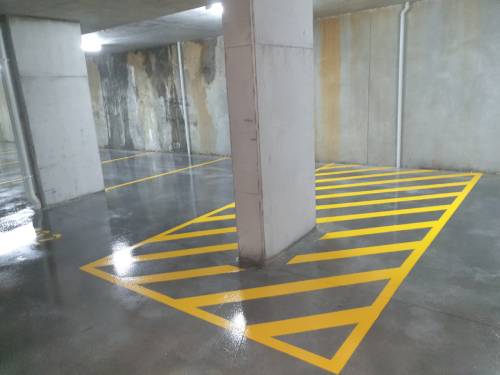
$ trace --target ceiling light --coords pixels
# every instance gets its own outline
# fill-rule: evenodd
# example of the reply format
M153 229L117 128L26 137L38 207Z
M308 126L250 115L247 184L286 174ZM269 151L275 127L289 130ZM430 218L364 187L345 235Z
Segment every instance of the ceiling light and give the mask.
M224 10L223 6L221 2L214 2L207 6L207 11L216 16L222 16Z
M82 35L81 40L81 49L85 52L89 52L93 53L100 52L102 49L102 42L96 33L92 33L94 34L88 34Z

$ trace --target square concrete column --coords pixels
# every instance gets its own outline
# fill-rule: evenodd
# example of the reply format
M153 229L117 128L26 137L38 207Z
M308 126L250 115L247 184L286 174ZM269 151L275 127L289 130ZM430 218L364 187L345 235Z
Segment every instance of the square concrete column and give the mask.
M253 263L261 263L279 253L301 238L315 227L315 171L313 108L313 15L312 0L226 0L225 5L223 27L224 32L231 140L240 258Z
M18 106L33 164L33 170L38 189L39 197L44 205L53 205L88 194L103 190L104 184L91 103L85 56L80 48L81 40L81 32L79 23L56 21L25 17L7 17L7 45L11 68L16 85Z

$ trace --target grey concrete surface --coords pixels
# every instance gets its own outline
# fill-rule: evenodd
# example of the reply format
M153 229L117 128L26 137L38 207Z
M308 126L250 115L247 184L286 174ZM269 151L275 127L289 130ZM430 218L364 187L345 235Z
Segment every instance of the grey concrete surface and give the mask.
M57 204L87 194L103 190L103 179L99 161L95 125L93 120L87 73L84 54L79 47L80 35L79 24L30 18L8 17L12 49L12 59L15 63L22 99L21 114L26 122L25 126L29 127L28 140L34 162L34 170L39 186L40 199L47 205Z
M14 142L14 137L12 129L9 111L7 104L5 92L3 84L2 72L0 67L0 142Z
M276 255L314 228L314 141L313 118L313 39L312 1L267 1L238 0L226 4L223 26L226 55L226 67L232 155L238 216L237 223L239 248L242 257L258 264Z
M327 374L323 370L242 337L235 332L227 331L79 271L79 267L233 201L231 162L226 161L205 168L177 174L107 193L97 193L42 212L33 212L23 200L22 185L0 185L0 319L8 324L0 324L0 373L101 374L117 373L138 374ZM485 175L419 262L370 331L343 371L347 375L384 375L388 374L443 375L496 374L500 366L500 313L498 279L500 237L498 221L500 177ZM284 264L296 254L362 246L374 240L363 237L343 239L329 243L315 240L327 229L315 232L261 269L249 269L242 273L150 285L151 289L177 297L267 285L329 275L337 275L399 265L405 260L405 252L291 266ZM228 318L243 316L248 324L360 306L373 301L385 283L377 282L289 296L208 307L207 311ZM133 158L108 164L103 171L109 184L147 175L158 165L179 168L188 164L183 155L153 154L150 159ZM123 276L224 264L239 264L235 253L188 257L181 264L170 261L138 263L130 268L106 270ZM325 356L332 355L349 332L349 327L281 337L286 341ZM192 239L179 243L149 245L136 251L143 254L205 244L205 240ZM416 240L422 233L413 232L379 235L381 243ZM62 235L59 240L39 243L34 239L34 226ZM106 160L135 155L131 152L102 150L101 157ZM16 173L13 168L0 170L0 182ZM379 198L413 195L417 192L383 194ZM380 206L380 210L411 207L407 204ZM219 236L214 241L234 241L235 234ZM0 162L15 160L14 154L0 154ZM403 217L376 219L381 226ZM12 145L0 143L0 152L12 152ZM360 197L335 199L324 203L353 201ZM363 212L361 208L350 208L341 214Z

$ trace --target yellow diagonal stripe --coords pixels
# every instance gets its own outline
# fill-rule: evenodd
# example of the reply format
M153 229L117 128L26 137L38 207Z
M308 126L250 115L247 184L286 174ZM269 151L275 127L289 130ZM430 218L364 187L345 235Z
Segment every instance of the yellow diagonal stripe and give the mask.
M332 209L345 208L366 206L387 204L417 201L429 200L447 198L456 197L461 194L458 192L450 192L452 193L431 194L414 196L391 198L374 200L360 201L341 203L337 204L317 205L316 208L318 210L328 210Z
M341 177L331 178L316 179L316 183L320 183L340 181L346 181L362 179L381 177L396 176L413 174L429 173L433 171L427 170L413 170L409 171L403 171L383 173L373 174L365 174L358 176Z
M228 227L226 228L221 228L206 230L197 231L180 233L174 234L170 234L162 237L158 237L154 239L148 241L148 243L159 242L163 242L184 239L192 238L209 236L225 234L236 233L237 231L236 227Z
M104 165L112 163L119 161L131 159L147 155L152 154L152 152L144 152L142 153L138 153L130 156L113 159L104 161L101 163Z
M391 169L391 167L374 167L372 168L352 169L351 169L347 171L324 172L316 173L316 176L323 176L338 175L349 174L367 172L371 171L375 171Z
M342 238L361 236L376 234L380 234L392 232L405 231L430 228L438 222L435 221L430 221L426 222L421 222L405 224L390 225L388 226L372 227L360 229L349 230L334 232L330 232L323 236L320 240L328 240Z
M355 187L359 187L379 185L398 183L411 182L424 181L441 179L445 179L465 177L473 177L469 172L465 174L455 174L437 175L431 176L410 178L398 179L393 179L373 181L357 183L349 184L342 184L336 185L315 187L317 191L326 190L339 189L343 189Z
M317 224L322 224L336 222L374 218L387 217L393 216L415 214L420 213L435 212L444 211L450 207L449 205L441 205L437 206L432 206L412 208L407 209L391 210L372 212L356 214L342 215L333 216L325 217L321 217L316 220Z
M350 258L354 257L374 255L412 250L420 244L417 240L413 242L406 242L373 246L341 250L326 251L324 252L299 255L296 256L287 263L290 265L333 260Z
M191 306L199 307L217 305L278 296L301 293L329 288L365 283L389 279L396 269L385 269L381 270L371 271L366 272L335 276L273 285L268 286L217 293L180 299L179 302Z
M406 187L390 188L379 189L363 191L359 191L340 193L329 194L321 195L317 195L316 198L318 200L335 198L348 197L389 193L410 191L439 189L443 188L465 186L470 182L465 181L463 182L458 182L437 184L423 185L418 185Z
M235 214L229 214L227 215L213 216L201 218L197 220L196 219L196 223L214 222L221 221L225 221L237 219Z
M370 313L371 307L362 307L320 314L269 322L250 325L247 328L247 332L251 334L263 334L271 337L278 336L295 334L324 329L348 325L354 324L362 320L366 315Z
M240 268L233 266L226 265L222 266L216 266L182 271L170 272L165 273L134 277L129 277L123 278L124 282L132 284L147 284L165 282L170 281L204 277L231 273L240 272Z
M338 169L348 168L361 166L358 164L330 164L321 167L316 170L318 172L323 170Z

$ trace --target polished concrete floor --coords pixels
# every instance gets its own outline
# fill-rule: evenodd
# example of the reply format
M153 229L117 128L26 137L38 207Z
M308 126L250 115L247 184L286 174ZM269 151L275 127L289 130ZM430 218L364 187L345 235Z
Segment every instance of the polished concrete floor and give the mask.
M102 150L103 169L108 190L36 214L26 203L13 145L0 146L0 374L322 374L333 372L352 375L405 374L500 374L500 180L499 176L423 171L396 171L358 166L327 166L318 171L318 229L261 269L240 269L235 248L233 193L230 160L211 157L194 157L190 164L185 155Z

